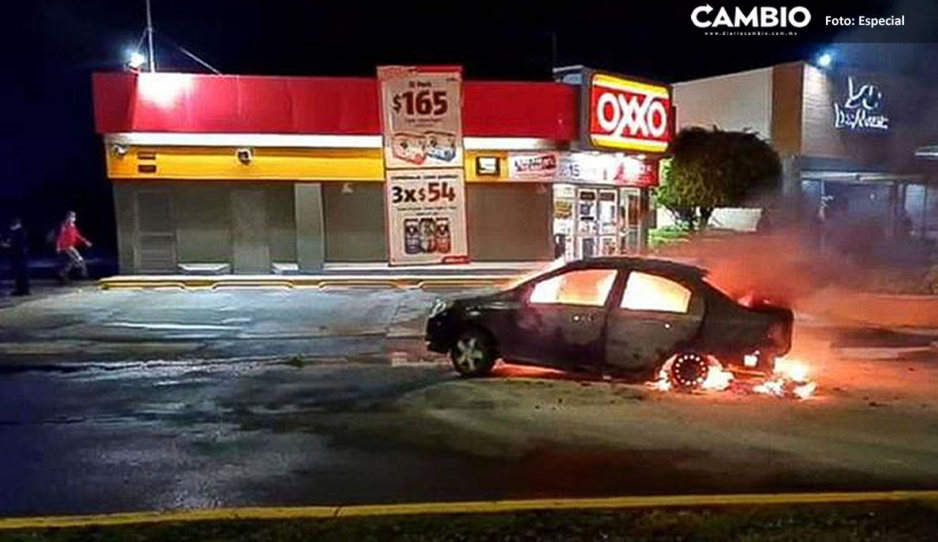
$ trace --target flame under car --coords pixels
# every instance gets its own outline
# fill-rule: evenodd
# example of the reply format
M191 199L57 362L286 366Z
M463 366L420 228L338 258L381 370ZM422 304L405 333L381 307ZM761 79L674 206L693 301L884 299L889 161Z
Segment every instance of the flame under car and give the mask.
M684 389L699 387L706 381L714 359L734 374L772 375L776 358L785 355L791 348L793 317L791 310L762 302L738 303L706 281L706 270L670 261L639 258L614 257L575 261L530 278L495 294L436 301L427 322L426 339L428 350L449 354L457 372L466 377L488 375L499 358L518 364L600 373L635 379L648 379L665 368L673 385Z

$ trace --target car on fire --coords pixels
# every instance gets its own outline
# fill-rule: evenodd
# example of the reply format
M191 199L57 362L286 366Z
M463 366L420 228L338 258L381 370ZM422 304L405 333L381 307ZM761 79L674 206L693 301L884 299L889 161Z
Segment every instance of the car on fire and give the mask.
M750 297L744 306L707 281L707 272L697 267L671 261L630 257L602 257L576 261L556 266L493 294L436 301L426 323L426 341L429 351L449 354L456 371L467 378L489 374L499 358L518 364L646 379L665 371L672 384L690 390L703 384L715 364L737 375L767 376L773 372L776 357L784 356L791 347L793 320L792 310Z

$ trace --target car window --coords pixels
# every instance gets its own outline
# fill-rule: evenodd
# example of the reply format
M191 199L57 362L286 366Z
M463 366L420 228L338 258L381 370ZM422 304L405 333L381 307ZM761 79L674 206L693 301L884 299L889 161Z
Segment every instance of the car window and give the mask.
M529 302L535 304L562 304L596 306L604 305L616 277L616 269L596 269L594 270L581 270L571 271L536 283L530 294Z
M626 309L684 313L688 312L691 293L689 289L675 281L656 275L634 271L629 274L620 307Z

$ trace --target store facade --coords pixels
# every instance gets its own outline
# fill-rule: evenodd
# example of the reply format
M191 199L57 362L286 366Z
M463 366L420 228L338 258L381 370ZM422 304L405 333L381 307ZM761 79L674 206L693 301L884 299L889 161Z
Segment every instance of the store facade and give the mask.
M912 238L921 240L938 239L938 176L932 162L922 159L920 149L938 137L938 100L931 88L917 80L893 74L871 73L851 68L825 70L801 61L777 66L680 83L673 85L678 125L754 131L772 143L782 158L784 180L781 194L789 217L816 226L819 244L836 243L835 236L850 245L863 240L869 244Z
M225 76L161 73L115 73L94 75L95 128L104 137L107 171L114 190L121 273L291 273L389 263L389 199L383 151L378 79L344 78ZM461 104L465 223L469 262L522 262L551 260L560 252L571 258L636 251L643 246L649 188L657 183L657 157L667 149L672 123L669 88L603 74L597 87L561 82L461 82ZM605 96L599 118L587 110L600 98L589 94L595 90ZM597 124L584 130L583 121Z

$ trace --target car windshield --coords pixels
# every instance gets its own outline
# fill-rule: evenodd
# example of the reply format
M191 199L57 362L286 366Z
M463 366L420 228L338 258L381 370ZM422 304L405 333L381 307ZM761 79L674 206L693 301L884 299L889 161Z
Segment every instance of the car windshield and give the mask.
M738 295L724 284L721 284L710 275L709 274L703 277L703 282L710 286L719 292L732 299L736 299Z
M554 271L562 267L567 263L565 259L561 257L541 267L532 270L524 274L514 278L504 285L501 289L503 291L509 290L515 288L520 285L537 277Z

